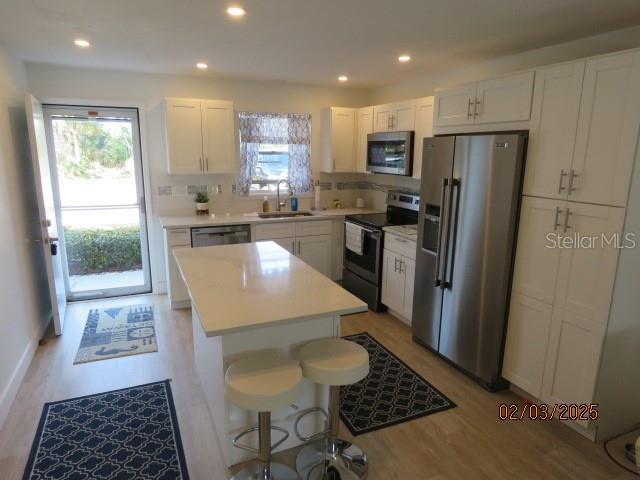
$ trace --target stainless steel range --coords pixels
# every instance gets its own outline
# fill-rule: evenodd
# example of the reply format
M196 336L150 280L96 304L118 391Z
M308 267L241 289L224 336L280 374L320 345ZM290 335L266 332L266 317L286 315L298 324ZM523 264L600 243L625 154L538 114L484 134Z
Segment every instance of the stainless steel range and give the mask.
M380 294L382 271L382 260L384 244L383 227L391 225L417 225L420 206L420 198L418 194L398 191L390 191L387 196L387 213L347 215L345 219L345 241L342 286L369 304L370 309L377 311L382 311L387 308L381 303ZM350 232L355 241L350 246Z

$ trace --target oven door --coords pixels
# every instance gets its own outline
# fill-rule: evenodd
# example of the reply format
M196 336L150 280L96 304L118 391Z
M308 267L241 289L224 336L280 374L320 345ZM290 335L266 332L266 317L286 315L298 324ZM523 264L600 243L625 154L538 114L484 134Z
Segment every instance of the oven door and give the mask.
M374 173L378 173L402 175L411 175L412 161L413 131L407 131L405 132L389 132L369 134L367 137L367 170Z
M380 285L381 275L382 235L382 231L372 230L365 230L362 256L344 247L344 267L364 279L376 285Z

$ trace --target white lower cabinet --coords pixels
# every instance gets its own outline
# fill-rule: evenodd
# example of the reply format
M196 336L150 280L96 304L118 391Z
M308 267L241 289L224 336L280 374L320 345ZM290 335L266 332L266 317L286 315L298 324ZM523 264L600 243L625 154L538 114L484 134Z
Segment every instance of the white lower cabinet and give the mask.
M272 241L284 248L291 254L295 254L296 248L295 249L296 246L295 237L289 237L285 238L281 238L275 239L270 240Z
M186 228L179 228L177 229L165 229L165 236L166 264L168 295L171 309L186 308L190 306L190 300L187 288L182 279L178 269L174 255L174 250L185 248L191 248L190 239L190 229Z
M331 277L332 269L331 261L332 259L331 255L332 239L332 235L318 235L316 236L301 237L296 239L297 247L296 255L307 264L320 272L327 277Z
M406 239L389 233L385 232L386 247L383 251L383 264L381 292L381 300L384 305L410 323L412 316L415 270L415 242Z
M503 377L537 398L541 397L545 360L551 322L552 306L540 301L513 291L510 305L509 320L503 366Z
M327 277L334 278L335 262L333 251L336 247L334 243L333 229L336 222L327 219L317 220L260 224L255 226L253 241L273 241L301 259Z

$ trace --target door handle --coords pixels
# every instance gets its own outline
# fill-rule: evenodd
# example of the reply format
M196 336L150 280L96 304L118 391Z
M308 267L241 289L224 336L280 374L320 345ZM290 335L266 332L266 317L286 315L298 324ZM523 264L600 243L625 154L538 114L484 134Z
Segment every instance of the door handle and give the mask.
M442 289L451 288L453 279L453 272L455 257L455 250L452 249L451 263L451 269L448 268L449 260L449 245L451 241L452 248L455 249L455 246L457 234L457 223L459 204L459 191L460 179L452 179L449 193L449 197L447 213L447 233L445 249L445 259L444 280L442 283ZM456 211L454 215L452 211L453 205L453 195L454 187L457 191L456 202ZM453 237L451 234L451 222L453 218L455 223L453 227ZM449 280L446 279L448 273L449 277Z
M442 243L442 238L443 230L442 228L444 224L445 198L446 189L448 186L448 178L444 177L442 180L441 192L440 207L440 221L438 225L438 234L436 250L436 264L435 271L434 286L437 287L441 285L440 274L440 266L441 260L440 255Z
M301 253L301 242L302 241L298 240L298 255L302 254Z
M569 195L574 191L578 189L574 187L574 182L575 178L579 177L579 175L575 173L575 172L572 168L569 175L569 188L568 186Z
M471 119L472 118L471 107L473 103L473 101L470 97L468 100L467 115L467 119Z
M554 231L557 231L558 227L562 226L561 225L558 221L559 220L559 216L562 211L559 207L556 207L554 225Z
M482 113L481 109L478 109L478 106L482 104L477 99L477 98L474 100L474 115L473 113L474 118L476 118Z
M206 169L206 171L209 171L208 158L207 156L205 159Z
M397 274L398 268L398 261L397 257L394 257L394 272L396 272Z
M559 180L558 193L559 194L564 190L567 188L563 187L563 183L564 177L568 176L567 175L567 171L566 173L564 169L561 169L560 178Z
M564 228L564 233L566 233L568 229L572 229L573 227L568 224L569 220L569 216L573 215L568 207L565 213Z

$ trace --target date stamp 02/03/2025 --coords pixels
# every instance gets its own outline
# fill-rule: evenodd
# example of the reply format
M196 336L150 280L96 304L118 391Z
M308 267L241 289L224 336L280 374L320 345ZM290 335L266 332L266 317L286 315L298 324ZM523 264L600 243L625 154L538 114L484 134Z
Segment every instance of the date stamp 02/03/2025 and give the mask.
M598 404L538 404L526 401L522 404L500 404L498 410L498 416L500 420L550 420L555 418L560 420L583 421L595 421L598 417Z

